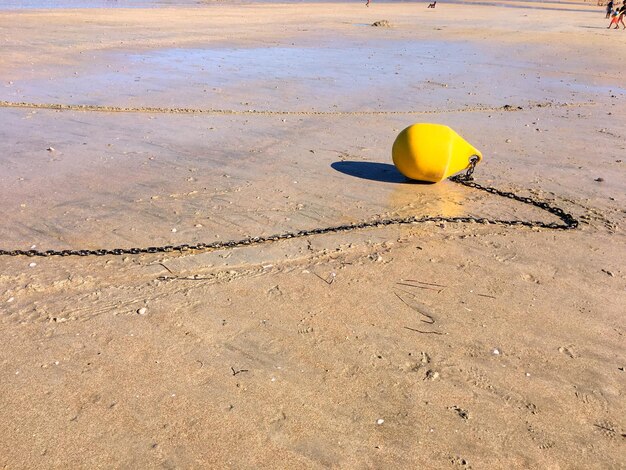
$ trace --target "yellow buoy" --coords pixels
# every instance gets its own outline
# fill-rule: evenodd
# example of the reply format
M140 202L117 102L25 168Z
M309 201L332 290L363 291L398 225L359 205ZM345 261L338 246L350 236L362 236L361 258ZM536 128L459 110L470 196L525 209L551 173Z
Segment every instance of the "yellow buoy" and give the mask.
M483 155L448 126L437 124L419 123L410 126L399 133L392 147L392 156L394 164L401 173L407 177L416 180L432 182L439 182L467 168L472 157L477 157L479 162Z

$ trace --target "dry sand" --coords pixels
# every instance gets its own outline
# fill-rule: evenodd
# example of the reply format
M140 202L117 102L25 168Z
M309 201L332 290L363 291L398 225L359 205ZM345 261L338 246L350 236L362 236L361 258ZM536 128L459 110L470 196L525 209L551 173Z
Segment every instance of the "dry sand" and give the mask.
M93 258L0 258L0 468L625 468L626 414L625 294L626 116L624 31L607 31L602 8L580 2L476 4L377 4L212 4L194 8L0 11L0 193L2 200L1 248L50 249L126 247L216 241L348 223L384 216L433 215L554 220L542 212L448 182L430 186L406 184L390 165L390 148L397 131L416 121L450 124L486 155L476 172L477 181L553 202L581 219L580 229L567 231L483 225L431 224L387 227L214 252ZM386 18L392 28L366 26Z

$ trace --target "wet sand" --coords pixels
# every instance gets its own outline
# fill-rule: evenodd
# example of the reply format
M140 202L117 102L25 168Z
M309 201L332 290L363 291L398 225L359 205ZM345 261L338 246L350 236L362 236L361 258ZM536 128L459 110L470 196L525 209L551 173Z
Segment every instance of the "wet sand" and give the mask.
M0 258L0 465L4 468L67 467L268 468L622 468L626 426L624 325L626 161L622 31L607 31L602 8L583 3L506 2L499 6L426 4L252 4L134 9L0 10L0 193L2 200L1 249L95 249L222 241L399 216L458 216L557 221L542 211L449 182L433 185L409 184L391 167L390 147L398 131L422 120L450 125L482 151L486 159L476 169L476 181L550 202L575 215L582 225L573 231L446 223L393 226L303 238L230 250L109 257ZM392 28L371 28L369 23L389 19Z

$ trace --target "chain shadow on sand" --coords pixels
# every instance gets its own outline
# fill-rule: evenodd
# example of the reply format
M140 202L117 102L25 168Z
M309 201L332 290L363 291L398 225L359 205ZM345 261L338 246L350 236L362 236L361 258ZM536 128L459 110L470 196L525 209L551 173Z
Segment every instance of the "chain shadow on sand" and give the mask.
M407 178L398 171L394 165L384 163L360 161L337 161L330 165L334 170L347 175L363 179L387 183L404 184L422 184L429 185L433 183L428 182L411 180Z

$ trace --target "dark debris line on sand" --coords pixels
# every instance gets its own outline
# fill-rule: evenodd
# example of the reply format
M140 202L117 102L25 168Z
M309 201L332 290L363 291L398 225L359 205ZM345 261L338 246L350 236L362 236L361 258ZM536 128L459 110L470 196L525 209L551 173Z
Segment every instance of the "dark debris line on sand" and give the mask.
M123 107L103 105L84 105L78 104L44 103L0 101L0 108L46 109L64 111L100 112L109 113L135 113L158 114L202 114L225 115L251 115L268 116L285 115L308 116L371 116L394 115L419 115L473 112L485 112L518 111L539 108L564 108L588 106L592 106L597 103L589 101L573 103L563 102L529 102L525 107L507 104L500 106L467 106L455 109L410 110L400 111L386 110L376 111L312 111L260 110L251 109L247 110L239 110L168 107Z

